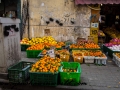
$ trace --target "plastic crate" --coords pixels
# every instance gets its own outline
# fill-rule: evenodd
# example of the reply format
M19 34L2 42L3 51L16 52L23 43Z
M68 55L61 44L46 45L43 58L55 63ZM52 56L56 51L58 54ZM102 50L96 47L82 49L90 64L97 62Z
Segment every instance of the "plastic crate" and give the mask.
M28 50L26 51L27 53L27 58L39 58L38 55L43 51L41 50Z
M95 57L95 64L100 65L106 65L107 57Z
M22 43L21 47L21 51L26 51L26 49L31 45L23 45Z
M74 62L78 62L82 64L83 62L83 56L76 56L78 57L74 56L73 55Z
M114 51L109 48L108 49L108 56L112 58L113 58L113 53L120 52L120 51Z
M105 53L108 52L108 46L107 48L104 44L103 46L103 50Z
M58 76L58 72L54 73L55 74L48 72L50 73L36 72L29 72L30 74L30 82L32 85L36 85L47 86L56 86L58 81L57 82Z
M68 62L70 58L70 55L66 55L60 54L60 58L62 62Z
M85 56L84 58L84 62L87 63L91 64L94 63L94 56Z
M62 62L62 65L64 66L61 66L60 71L60 84L65 85L79 85L79 84L81 81L81 68L79 63L75 62ZM70 68L74 69L77 69L77 72L63 72L62 68L72 69Z
M114 54L113 55L113 60L118 67L120 67L120 58L118 57Z
M34 63L30 62L20 61L22 62L19 62L16 64L8 68L8 74L9 82L14 83L26 83L26 81L29 77L29 73L30 65Z

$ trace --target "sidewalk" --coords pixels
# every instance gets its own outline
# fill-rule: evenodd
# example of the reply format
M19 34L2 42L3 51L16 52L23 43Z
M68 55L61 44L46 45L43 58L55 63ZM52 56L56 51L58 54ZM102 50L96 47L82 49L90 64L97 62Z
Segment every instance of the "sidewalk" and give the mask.
M120 68L116 66L112 60L108 56L107 65L105 66L97 66L93 64L81 64L82 71L81 78L81 82L86 83L87 85L71 86L65 86L59 85L56 87L44 87L38 86L24 85L20 86L22 85L16 85L12 87L11 85L4 85L4 88L8 87L8 89L8 90L27 90L27 89L31 90L35 89L34 90L60 90L62 88L64 90L69 90L67 89L76 90L120 90ZM27 61L35 61L38 59L30 59L26 58L26 53L24 52L22 52L22 60ZM3 89L3 90L7 90L7 89ZM0 86L1 88L1 84Z

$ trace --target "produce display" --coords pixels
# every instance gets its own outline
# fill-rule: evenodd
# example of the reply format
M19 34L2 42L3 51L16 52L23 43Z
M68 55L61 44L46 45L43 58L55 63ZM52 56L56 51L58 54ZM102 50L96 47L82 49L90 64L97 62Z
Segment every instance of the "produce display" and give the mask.
M82 56L84 55L80 52L76 53L73 53L74 56Z
M108 43L107 43L104 45L113 51L120 51L120 39L116 38L114 39L113 39Z
M44 36L44 37L40 37L40 38L33 38L29 40L28 38L25 38L21 40L21 42L20 43L25 45L36 45L36 44L39 45L39 44L43 44L44 45L44 48L49 49L50 47L54 46L55 48L60 49L62 48L62 46L65 46L65 43L64 42L57 42L52 36ZM33 50L35 50L33 49ZM33 47L34 48L34 47Z
M107 57L103 54L105 53L101 53L103 52L99 50L89 50L85 52L84 55L85 56L89 56L102 57Z
M99 45L98 45L94 43L85 43L84 47L88 49L97 49L98 48L99 49L100 48Z
M44 49L44 45L42 44L37 44L33 45L27 48L27 50L43 50Z
M41 54L46 55L47 54L47 50L45 48L41 53Z
M104 32L108 34L111 38L120 38L120 32L113 28L108 28L104 29Z
M63 72L77 72L77 69L73 69L72 67L70 68L62 68Z
M27 38L25 38L21 40L20 43L20 44L25 45L29 45L29 39Z
M83 45L74 44L70 45L71 50L72 48L77 49L84 49L84 46Z
M115 53L115 54L119 59L120 57L120 53Z
M83 63L83 53L79 52L73 52L73 56L72 54L74 61L75 62Z
M110 47L112 47L114 45L119 45L120 43L120 39L118 38L117 38L110 40L110 42L109 43L105 43L105 46Z
M99 30L98 33L98 37L105 37L105 33L104 35L103 31Z
M68 50L67 49L64 49L60 50L56 50L55 53L61 55L59 54L68 55L70 54Z
M75 85L73 86L78 85L79 85L79 84L81 81L81 68L79 63L75 62L62 62L62 65L60 71L60 83L63 85Z
M100 50L73 50L72 55L75 56L81 56L86 57L84 56L89 56L102 57L106 57L104 53Z
M61 61L69 61L70 55L69 51L65 49L61 49L63 50L58 50L54 53L60 56Z
M120 45L114 45L110 47L107 48L109 48L113 51L120 51Z
M65 46L65 43L63 42L58 42L57 44L61 46Z
M73 49L85 49L83 48L88 49L100 49L99 45L96 44L92 42L78 42L80 43L70 45L70 48Z
M57 58L55 58L55 59L48 56L45 56L39 60L34 64L32 66L30 71L33 72L49 72L53 73L58 72L59 68L61 65L61 59Z
M37 38L33 38L29 40L28 38L24 38L21 40L21 44L22 43L29 45L34 45L40 43L42 43L46 45L46 44L51 43L49 44L53 45L57 44L56 40L51 36L45 36L43 37Z

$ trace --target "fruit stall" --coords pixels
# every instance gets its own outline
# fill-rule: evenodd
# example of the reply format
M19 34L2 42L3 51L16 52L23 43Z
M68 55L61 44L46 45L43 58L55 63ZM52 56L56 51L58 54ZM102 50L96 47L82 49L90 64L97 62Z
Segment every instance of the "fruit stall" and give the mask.
M101 66L102 65L106 65L106 62L107 58L105 54L102 51L99 45L96 44L90 41L86 41L86 40L75 43L58 42L51 36L45 36L47 37L34 38L30 39L26 38L22 39L20 43L21 45L21 51L24 46L24 51L26 52L27 58L37 58L37 61L35 62L26 62L22 61L10 67L9 66L8 72L9 76L9 81L12 83L25 83L30 82L31 85L51 86L64 85L68 85L75 86L80 84L81 82L81 72L82 74L81 64L93 64Z
M120 39L116 38L111 40L110 41L109 43L105 43L103 46L103 51L108 54L109 57L113 58L113 53L118 52L120 52Z

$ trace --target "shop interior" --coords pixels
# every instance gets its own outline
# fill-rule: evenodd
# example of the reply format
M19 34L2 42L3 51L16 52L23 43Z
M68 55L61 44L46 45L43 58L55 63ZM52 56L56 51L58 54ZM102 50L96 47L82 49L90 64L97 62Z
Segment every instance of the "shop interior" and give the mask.
M101 8L100 13L101 19L98 21L100 21L99 26L100 24L99 29L103 31L106 37L105 40L106 44L108 42L113 38L114 38L118 37L119 39L120 33L120 16L119 18L120 14L120 10L119 12L120 6L119 4L101 4Z

